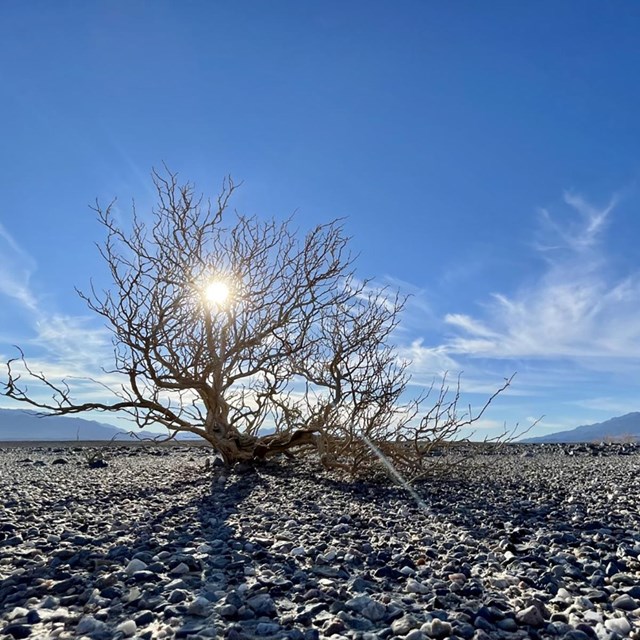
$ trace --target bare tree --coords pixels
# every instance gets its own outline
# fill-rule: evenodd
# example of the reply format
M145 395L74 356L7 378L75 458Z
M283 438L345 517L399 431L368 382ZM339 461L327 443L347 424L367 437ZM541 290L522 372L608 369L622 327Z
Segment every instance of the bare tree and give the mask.
M237 186L228 178L214 204L196 195L193 184L179 184L175 173L153 173L158 202L148 222L134 211L129 229L117 223L113 204L94 207L107 235L99 250L111 273L112 289L77 291L91 309L102 317L112 334L115 366L111 372L123 377L110 402L76 402L66 381L55 382L30 367L23 353L8 362L4 395L60 416L94 410L127 412L140 427L162 424L173 434L188 432L204 438L228 463L265 457L309 444L319 449L324 464L356 473L383 452L399 464L407 456L417 474L432 447L479 417L459 420L441 394L434 408L420 418L422 397L402 403L408 381L407 363L400 361L389 341L406 300L393 292L371 289L368 282L355 279L347 239L338 220L318 226L301 239L290 221L261 220L229 211L229 200ZM50 391L49 401L36 400L24 385L24 377L36 381ZM211 290L221 295L210 300ZM437 428L432 430L435 410ZM442 422L443 410L450 418Z
M228 211L228 202L236 187L228 178L215 205L196 196L192 184L179 185L175 174L162 175L154 171L153 177L159 201L148 224L134 211L130 230L122 229L114 215L114 203L104 208L97 202L95 209L107 235L99 250L110 271L114 286L108 291L78 292L92 310L102 316L113 335L115 371L125 377L112 402L75 402L67 382L56 383L30 368L23 355L9 362L4 395L56 414L72 414L92 410L128 412L140 427L161 423L173 432L189 431L207 440L230 463L314 442L314 434L323 434L322 425L302 422L296 430L277 416L286 410L283 398L294 393L296 380L325 363L306 361L328 355L320 351L325 325L341 310L359 299L367 285L354 279L346 239L338 220L315 228L300 241L288 222L263 221ZM20 383L25 374L49 388L52 401L36 401ZM219 302L207 300L207 288L213 283L229 289L228 299ZM260 429L270 417L277 427L274 435L260 436ZM372 316L385 309L382 305L360 306ZM16 370L16 360L23 366Z

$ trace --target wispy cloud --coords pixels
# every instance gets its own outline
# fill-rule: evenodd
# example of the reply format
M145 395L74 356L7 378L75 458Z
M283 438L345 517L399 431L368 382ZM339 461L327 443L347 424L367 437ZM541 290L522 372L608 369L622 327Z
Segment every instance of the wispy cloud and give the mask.
M92 318L59 314L46 315L41 312L39 318L35 324L36 335L28 342L43 351L52 359L59 362L67 362L75 375L86 375L91 370L95 371L99 366L112 358L113 352L109 333L105 327L96 326Z
M420 386L429 386L434 376L441 377L450 372L458 372L460 369L459 363L454 360L449 354L446 346L429 347L424 345L424 338L418 338L409 344L401 346L398 350L399 359L410 361L413 375L412 384Z
M19 245L4 227L0 223L0 293L11 298L29 309L33 310L37 309L37 301L31 290L29 282L31 275L36 267L36 263Z
M70 368L76 371L85 372L88 364L98 362L111 348L110 335L104 327L96 326L95 321L87 316L73 316L56 312L46 308L41 298L34 292L30 282L31 276L37 267L36 261L28 254L2 225L0 227L0 296L8 297L25 311L32 333L25 343L46 355L53 363L66 361L74 365Z
M568 429L632 411L637 409L637 383L640 365L640 273L631 270L620 274L618 257L612 251L607 239L615 233L617 196L597 207L579 193L567 192L559 205L538 212L537 228L528 247L527 264L531 264L531 253L538 258L538 272L527 271L526 281L512 288L485 293L473 307L453 301L439 317L424 313L413 299L408 309L410 331L399 332L400 356L412 360L413 389L426 387L446 373L451 382L461 373L461 393L477 406L496 391L505 379L517 372L514 382L491 407L480 427L496 434L503 418L508 426L517 423L527 426L535 421L524 416L547 416L530 434ZM482 284L482 277L471 275L460 287L473 283L474 293ZM415 298L418 302L423 292L415 291Z
M540 219L540 228L536 245L540 251L550 251L567 249L576 253L583 253L595 247L598 243L609 219L619 199L615 193L607 205L599 208L591 204L581 195L573 192L564 192L563 201L570 207L561 220L551 214L549 210L545 208L539 209Z
M96 327L90 318L77 317L58 314L49 315L39 308L34 314L31 336L22 341L21 347L25 353L29 367L32 371L45 374L48 380L57 385L63 380L67 380L72 388L72 397L77 401L85 401L113 400L113 395L106 388L117 389L123 378L116 374L104 372L103 368L113 362L113 352L108 331L102 327ZM28 384L31 397L40 401L51 401L51 391L35 380L31 380ZM7 353L0 353L0 359L5 361L20 354L8 348ZM18 373L22 372L26 383L28 377L18 361L12 366ZM2 399L2 405L15 406L10 401Z
M541 234L535 246L545 256L547 267L538 279L512 294L493 293L483 306L484 313L477 315L450 313L445 316L445 322L454 333L445 345L449 354L493 358L574 358L591 357L634 358L640 356L640 275L634 272L614 281L607 271L607 256L603 248L603 235L615 206L616 197L603 207L595 207L577 194L565 194L564 200L568 207L563 216L552 216L547 210L541 211Z
M22 331L21 345L27 354L30 367L37 372L45 372L48 378L55 383L65 378L93 378L96 382L78 382L78 392L104 396L105 390L101 385L113 385L116 381L115 376L102 372L102 366L114 359L109 332L88 316L74 316L57 312L48 308L45 299L35 293L30 278L37 268L37 263L20 245L4 227L0 224L0 298L5 306L12 303L11 311L17 311L26 326ZM0 345L0 358L5 361L18 355L7 343ZM43 393L49 393L35 383L29 387L39 399L44 399ZM4 336L0 340L14 343L15 337ZM11 403L3 399L4 406Z

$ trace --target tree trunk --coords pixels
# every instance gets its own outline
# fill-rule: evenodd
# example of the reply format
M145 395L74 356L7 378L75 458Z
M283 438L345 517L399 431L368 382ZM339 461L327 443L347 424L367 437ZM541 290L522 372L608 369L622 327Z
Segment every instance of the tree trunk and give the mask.
M312 446L319 450L321 449L320 441L322 437L318 430L306 429L301 429L292 433L282 434L273 434L260 437L256 437L243 434L229 425L219 425L217 429L208 435L207 439L215 450L219 452L228 467L238 462L247 462L263 460L280 453L287 453L292 449L307 446Z

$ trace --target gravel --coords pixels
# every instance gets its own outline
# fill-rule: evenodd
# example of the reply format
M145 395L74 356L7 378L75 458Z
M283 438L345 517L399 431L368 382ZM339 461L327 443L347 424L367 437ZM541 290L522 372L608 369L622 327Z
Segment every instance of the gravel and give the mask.
M173 638L388 640L557 638L566 640L640 638L640 445L627 444L575 445L513 445L488 455L480 450L450 477L420 483L413 492L391 483L351 482L319 469L313 459L273 461L254 469L205 469L208 452L205 448L121 446L107 449L107 465L90 467L79 447L9 446L0 445L0 636L8 638L90 638L95 640Z

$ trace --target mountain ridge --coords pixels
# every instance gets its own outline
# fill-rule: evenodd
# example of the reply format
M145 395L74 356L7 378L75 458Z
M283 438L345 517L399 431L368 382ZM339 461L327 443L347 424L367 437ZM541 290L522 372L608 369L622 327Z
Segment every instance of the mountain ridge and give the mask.
M571 443L610 440L618 441L631 440L640 441L640 412L633 412L620 416L614 417L602 422L579 426L572 429L548 434L542 436L527 438L517 441L521 443Z
M72 416L43 416L34 411L19 409L0 408L0 442L33 441L108 441L113 439L119 442L133 441L137 439L131 432L135 433L139 438L149 438L162 437L166 434L134 428L127 430L105 423Z
M140 438L155 438L166 434L133 428L128 430L94 420L90 420L73 416L48 416L42 417L29 410L0 408L0 442L33 441L103 441L116 440L120 442L132 441L136 439L132 432ZM610 440L631 440L640 441L640 412L633 412L620 416L614 417L602 422L579 426L571 429L523 439L517 442L524 444L547 443L574 443ZM189 438L190 434L184 435L180 434L180 439Z

